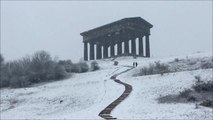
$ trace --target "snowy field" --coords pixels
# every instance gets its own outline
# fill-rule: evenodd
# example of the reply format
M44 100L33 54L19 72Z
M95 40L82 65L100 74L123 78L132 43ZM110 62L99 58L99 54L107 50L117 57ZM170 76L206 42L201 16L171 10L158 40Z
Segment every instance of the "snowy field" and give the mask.
M122 75L118 78L123 80L125 82L132 85L133 87L133 91L129 97L114 110L112 116L115 116L122 119L137 119L141 118L148 119L211 119L213 118L212 109L200 106L198 109L195 109L195 103L181 103L159 104L157 100L158 97L167 95L172 94L177 94L187 88L189 88L194 84L196 80L194 78L195 75L199 75L203 77L204 78L212 78L212 69L207 69L209 70L199 70L187 72L182 72L166 74L162 76L160 75L156 75L141 77L130 77L127 75ZM205 79L208 80L210 79Z
M115 74L123 71L129 68L128 66L132 66L132 62L136 61L140 64L138 67L128 72L118 76L119 79L133 86L133 90L129 97L116 107L112 112L112 116L113 116L119 119L213 119L213 109L201 106L197 109L195 109L195 104L191 103L161 104L156 100L158 97L170 94L177 94L186 88L190 88L195 82L194 76L199 75L205 80L212 80L212 69L206 69L189 71L185 71L160 75L141 76L133 77L132 75L140 71L141 68L155 61L167 62L174 61L175 58L182 59L189 58L187 59L201 58L203 59L212 57L212 53L196 53L188 56L180 56L165 58L142 58L134 59L131 57L123 57L115 59L120 62L118 66L113 66L113 61L109 60L111 59L98 61L101 67L101 70L94 72L90 72L78 74L74 74L71 78L65 80L37 85L26 88L12 89L6 88L0 90L1 94L1 100L0 104L1 114L1 119L45 119L49 118L62 119L101 119L98 115L100 111L121 95L124 90L124 86L116 83L109 78Z

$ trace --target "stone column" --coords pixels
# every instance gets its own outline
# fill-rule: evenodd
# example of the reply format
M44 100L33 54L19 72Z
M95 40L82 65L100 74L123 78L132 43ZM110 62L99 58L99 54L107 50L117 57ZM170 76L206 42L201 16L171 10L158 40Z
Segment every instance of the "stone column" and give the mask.
M94 43L90 43L90 60L94 60Z
M143 36L139 37L139 55L142 56L143 56Z
M96 46L96 55L97 53L96 57L97 59L101 59L102 57L102 51L101 46L102 45L98 44Z
M132 52L133 53L131 54L136 55L136 46L135 39L134 37L131 41L132 46L131 44L132 48L131 46Z
M111 57L114 57L115 56L114 45L115 44L111 44L110 49L111 54L110 52Z
M129 40L125 40L124 43L124 51L125 55L128 55L129 53Z
M146 57L150 57L150 46L149 39L149 35L146 35Z
M84 42L84 60L87 61L88 59L88 47L87 42Z
M118 56L122 54L122 42L120 40L117 45L117 48L118 52L117 50Z
M105 45L103 47L103 57L106 58L108 57L108 47L109 46Z

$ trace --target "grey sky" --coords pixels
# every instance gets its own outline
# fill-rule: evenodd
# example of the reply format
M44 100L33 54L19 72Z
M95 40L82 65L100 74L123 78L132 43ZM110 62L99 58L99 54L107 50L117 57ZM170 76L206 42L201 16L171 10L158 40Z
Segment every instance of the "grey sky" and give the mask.
M174 1L170 2L166 1L127 1L117 1L115 2L111 1L107 2L101 1L71 1L73 2L65 1L60 2L58 1L33 2L19 1L18 2L12 1L9 2L1 1L1 51L6 60L10 60L20 58L27 54L31 54L39 50L45 50L49 52L54 56L58 56L61 59L70 59L77 62L83 55L83 47L82 38L80 35L81 32L118 20L127 17L140 16L155 26L151 30L150 42L151 46L151 56L164 56L188 54L198 51L212 51L212 1Z

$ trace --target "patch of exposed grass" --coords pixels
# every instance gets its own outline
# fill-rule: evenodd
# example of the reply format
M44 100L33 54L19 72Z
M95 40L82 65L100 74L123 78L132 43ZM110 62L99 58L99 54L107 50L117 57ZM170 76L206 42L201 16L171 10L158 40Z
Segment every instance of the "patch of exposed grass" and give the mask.
M192 89L186 89L182 91L178 94L174 95L168 95L160 97L157 99L159 103L185 103L189 102L198 103L203 106L208 107L209 107L213 108L213 81L203 82L200 77L196 76L195 75L195 79L198 80L193 87L192 85Z
M159 61L153 62L155 63L150 63L149 66L144 66L144 67L140 69L140 72L133 75L134 76L141 76L148 75L159 74L163 75L165 73L170 73L184 71L188 71L202 69L206 69L213 68L213 59L211 57L208 57L204 58L193 58L189 59L189 58L184 59L180 59L176 58L172 61L166 63L162 63Z

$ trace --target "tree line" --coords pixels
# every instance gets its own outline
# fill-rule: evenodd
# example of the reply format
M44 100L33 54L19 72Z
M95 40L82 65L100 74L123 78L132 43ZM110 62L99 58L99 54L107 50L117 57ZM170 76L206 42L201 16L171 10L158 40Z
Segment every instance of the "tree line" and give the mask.
M54 81L64 79L72 75L70 74L73 73L81 73L86 72L90 69L88 64L84 62L74 63L73 64L71 60L59 60L53 59L49 53L45 51L39 51L34 53L34 54L30 56L26 56L20 59L6 62L1 54L0 55L0 71L1 69L0 74L0 88L7 87L18 88L22 87L26 87L33 84L43 82ZM95 61L91 63L91 69L93 70L97 70L97 66L99 70L99 65Z

